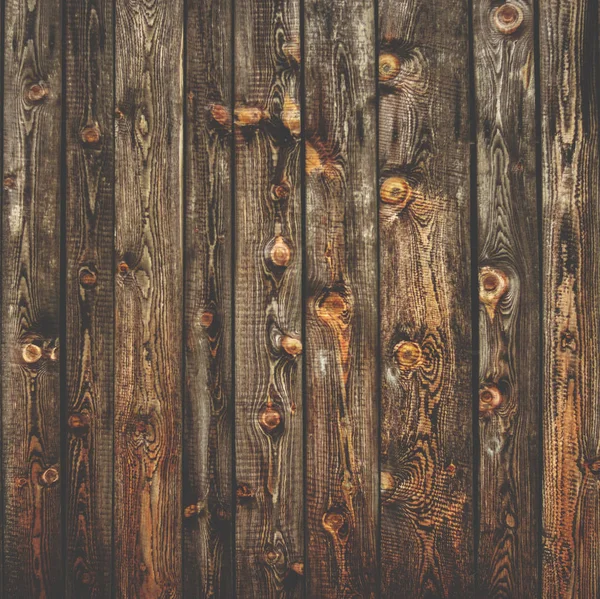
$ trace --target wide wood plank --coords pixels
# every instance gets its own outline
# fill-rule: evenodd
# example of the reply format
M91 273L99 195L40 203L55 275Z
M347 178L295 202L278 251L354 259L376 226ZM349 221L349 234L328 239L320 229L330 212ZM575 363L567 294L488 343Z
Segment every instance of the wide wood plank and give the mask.
M306 107L306 215L307 295L305 299L306 327L306 366L307 438L306 492L308 541L307 596L328 598L375 597L377 588L376 536L378 515L377 386L377 240L375 13L373 0L323 2L308 0L304 6Z
M65 229L66 239L66 368L68 408L66 438L66 475L65 517L67 521L66 596L78 599L110 596L112 568L113 365L114 280L113 261L114 224L113 205L114 180L113 171L113 5L107 0L66 0L65 21L65 55L66 199Z
M469 197L468 9L466 0L434 2L381 0L379 17L380 43L379 67L380 99L379 163L380 171L381 364L382 396L381 448L381 543L382 597L394 598L473 597L472 446L472 416Z
M474 43L477 120L477 161L479 282L480 292L479 320L480 348L479 364L480 518L479 552L477 556L479 577L478 592L483 597L535 597L538 589L538 505L540 477L537 441L540 370L539 279L536 178L534 43L533 4L528 1L502 5L486 1L474 5Z
M301 597L303 588L303 480L301 356L302 346L301 275L302 271L300 102L299 95L299 1L289 0L273 3L260 0L236 3L235 32L235 164L236 195L235 246L236 250L235 289L235 395L237 507L236 516L236 569L238 597Z
M600 470L600 350L598 342L600 327L600 260L600 206L598 106L598 3L594 0L547 0L540 12L540 62L542 126L543 226L544 313L543 476L543 595L544 599L600 596L600 487L598 481Z
M4 83L1 313L2 317L2 429L4 564L4 580L2 596L63 598L63 581L60 488L60 448L61 444L59 356L60 252L61 64L61 1L7 0L4 14Z
M182 238L182 70L183 0L150 0L138 3L117 0L115 46L116 65L115 200L116 217L115 312L115 456L114 533L115 588L117 597L172 598L181 596L182 379Z
M183 494L184 508L184 597L195 598L221 597L227 599L233 596L232 457L232 297L231 288L232 250L231 221L232 133L231 54L232 2L228 0L187 0L186 76L187 122L186 144L185 267L185 316L184 333L186 337Z

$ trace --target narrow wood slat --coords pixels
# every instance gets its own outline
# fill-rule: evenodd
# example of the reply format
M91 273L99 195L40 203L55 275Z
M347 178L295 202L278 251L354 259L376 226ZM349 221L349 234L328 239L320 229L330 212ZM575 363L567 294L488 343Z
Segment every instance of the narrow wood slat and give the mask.
M473 597L471 308L470 293L468 54L468 12L466 0L434 2L381 0L379 73L380 89L380 219L382 416L381 429L381 528L382 596L391 598L448 597Z
M228 0L187 0L186 80L187 132L186 136L185 307L184 333L186 337L183 500L184 504L184 597L195 598L221 597L227 599L233 596L232 457L232 319L231 274L232 244L231 227L232 125L231 118L232 2Z
M477 145L479 269L480 397L479 405L480 471L480 532L478 557L479 594L486 597L535 597L538 589L538 503L540 479L537 438L540 371L538 230L537 222L535 120L534 36L533 6L530 0L500 5L487 0L474 5L475 87L477 102Z
M598 342L600 327L599 291L600 287L600 206L598 106L598 3L594 0L547 1L540 8L540 52L543 200L543 320L544 342L543 443L543 599L600 596L600 539L597 532L600 526L600 495L598 481L600 470L600 348Z
M372 0L324 2L309 0L305 3L306 169L306 233L308 286L305 299L306 327L307 442L306 487L308 544L307 595L311 597L375 597L377 588L376 534L378 518L377 382L377 254L375 12Z
M182 65L183 1L151 0L137 3L117 0L115 46L116 65L115 196L116 221L115 308L115 451L114 538L115 584L117 597L181 597L181 563L182 409L181 392L183 275L181 230L182 226Z
M7 0L4 14L4 94L2 244L2 351L2 430L4 562L4 582L2 596L63 598L63 570L61 556L60 427L59 332L60 275L61 44L61 3L57 0L41 1Z
M66 370L68 407L67 424L65 517L67 521L66 596L76 599L110 596L112 568L113 367L114 285L113 261L114 224L113 205L114 179L113 146L113 5L109 0L66 0L65 21L65 65L66 189L65 233L66 237Z
M236 3L235 32L235 159L236 197L235 244L236 248L235 297L236 478L237 482L236 536L237 597L301 597L303 587L303 508L301 346L301 301L302 245L301 224L299 76L299 4L297 0L283 0L277 3L250 0Z

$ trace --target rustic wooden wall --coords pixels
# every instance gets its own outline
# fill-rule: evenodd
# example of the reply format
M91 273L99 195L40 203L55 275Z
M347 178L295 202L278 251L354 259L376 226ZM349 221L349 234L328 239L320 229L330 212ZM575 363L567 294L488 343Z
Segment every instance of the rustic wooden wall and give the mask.
M595 599L600 596L600 92L599 2L593 0L2 0L1 4L2 169L0 331L0 596L9 599L163 598L334 599L507 598Z

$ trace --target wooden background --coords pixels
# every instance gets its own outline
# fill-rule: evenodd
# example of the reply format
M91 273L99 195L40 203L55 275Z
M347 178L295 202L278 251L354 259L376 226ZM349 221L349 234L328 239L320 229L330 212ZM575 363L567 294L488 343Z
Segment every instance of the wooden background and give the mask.
M1 596L7 599L168 598L430 598L600 598L600 221L598 0L197 0L3 0L2 19L1 414Z

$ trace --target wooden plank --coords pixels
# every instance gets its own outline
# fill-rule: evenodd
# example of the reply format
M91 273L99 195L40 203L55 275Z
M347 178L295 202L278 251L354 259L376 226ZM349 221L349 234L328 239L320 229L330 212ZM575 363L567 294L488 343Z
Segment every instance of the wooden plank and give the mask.
M65 21L65 66L66 188L66 340L65 347L68 408L67 423L65 517L67 521L66 576L66 597L78 598L106 597L110 594L112 569L113 363L114 282L113 267L114 218L113 211L114 173L113 150L113 4L107 0L66 0Z
M375 597L377 586L376 534L378 521L377 375L377 238L375 12L372 0L325 2L308 0L305 7L306 119L306 209L307 283L306 314L307 456L306 475L308 546L307 595L311 597Z
M233 141L231 115L232 3L228 0L187 0L186 84L187 114L186 157L185 286L186 385L184 427L184 597L220 597L227 599L233 596L232 457L232 289L231 185Z
M594 0L575 0L568 2L548 0L540 13L540 53L543 202L543 300L544 361L543 426L543 563L542 582L544 599L600 596L600 536L600 488L598 484L600 469L600 382L598 333L600 329L599 291L600 281L600 211L598 105L598 3Z
M277 3L249 0L236 3L235 30L235 178L236 182L235 241L235 395L237 507L236 512L236 569L238 597L301 597L303 588L303 447L301 364L302 297L301 160L299 97L299 0L283 0Z
M181 233L182 225L182 119L183 107L182 66L183 1L150 0L141 4L118 0L116 4L115 54L116 58L115 207L116 212L115 369L115 437L114 552L116 597L181 597L181 564L182 402L181 398L183 258Z
M63 571L61 558L60 425L59 322L60 288L61 28L61 6L58 0L45 2L9 0L5 4L4 23L4 92L2 246L2 446L4 511L2 523L4 531L4 575L3 596L61 598L63 594Z
M537 442L540 370L539 279L536 179L535 114L534 41L533 5L530 1L500 5L487 1L476 5L473 14L474 31L475 87L477 102L477 180L479 223L478 234L480 303L479 310L480 356L479 370L480 400L479 404L480 526L478 561L478 595L488 597L536 597L538 587L538 503L540 479Z
M472 446L472 415L469 196L468 10L466 0L437 2L381 0L380 5L380 44L379 67L380 93L380 222L382 411L381 434L381 547L382 597L473 597Z

